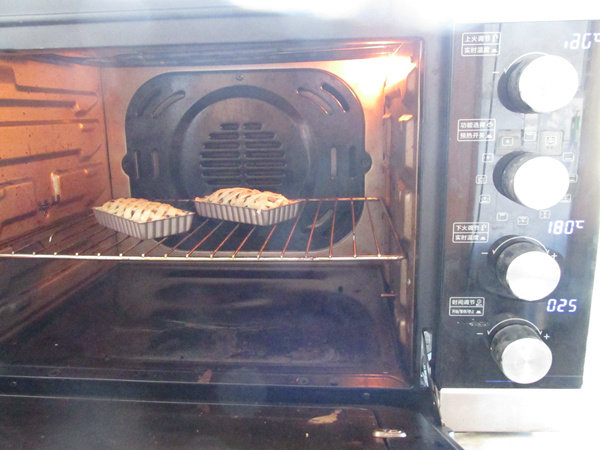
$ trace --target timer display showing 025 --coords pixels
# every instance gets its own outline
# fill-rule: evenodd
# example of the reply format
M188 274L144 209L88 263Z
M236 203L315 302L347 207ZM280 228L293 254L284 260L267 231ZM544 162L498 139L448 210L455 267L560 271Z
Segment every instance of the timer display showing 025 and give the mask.
M576 312L578 299L568 299L562 298L558 299L554 298L550 298L547 302L546 311L550 313L572 313Z
M555 220L549 222L548 229L548 234L559 235L569 235L573 234L577 230L582 230L584 227L584 220Z

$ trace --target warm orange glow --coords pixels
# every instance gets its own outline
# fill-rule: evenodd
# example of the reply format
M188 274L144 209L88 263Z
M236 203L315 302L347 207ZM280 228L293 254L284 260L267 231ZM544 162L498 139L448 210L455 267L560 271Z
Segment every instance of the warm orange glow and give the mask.
M398 122L406 122L412 119L413 117L413 115L411 114L403 114L398 118Z
M416 66L409 57L397 56L390 56L386 58L386 87L390 87L406 79L406 78Z
M412 62L410 57L394 55L360 60L343 61L343 77L357 92L364 106L374 103L382 94L384 90L389 88L404 80L416 65Z

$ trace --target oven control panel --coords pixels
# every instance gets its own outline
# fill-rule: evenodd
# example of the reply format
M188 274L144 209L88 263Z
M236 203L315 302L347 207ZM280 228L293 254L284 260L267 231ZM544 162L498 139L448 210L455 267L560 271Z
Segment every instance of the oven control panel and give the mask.
M447 171L446 216L443 261L443 280L434 364L435 377L441 387L516 387L573 388L581 386L597 243L599 203L598 163L600 152L593 112L600 100L593 97L592 86L600 82L598 71L592 70L600 56L600 27L588 22L480 24L457 29L454 36Z

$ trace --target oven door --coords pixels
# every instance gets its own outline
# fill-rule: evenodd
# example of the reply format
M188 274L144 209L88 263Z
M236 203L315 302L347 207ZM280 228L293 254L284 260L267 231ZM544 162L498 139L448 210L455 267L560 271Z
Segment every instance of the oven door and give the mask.
M7 449L16 443L25 448L112 448L145 449L149 448L266 449L296 448L383 449L397 448L408 449L436 448L441 449L456 449L460 448L420 414L406 409L362 406L266 406L233 404L124 402L112 400L29 398L1 398L0 403L0 443Z
M29 448L205 448L216 449L257 448L458 448L442 428L428 365L426 336L421 340L422 374L418 381L410 380L398 370L402 362L393 360L393 337L382 318L386 308L373 284L377 271L373 268L305 267L259 269L249 265L216 263L219 268L184 268L180 265L121 263L62 301L61 305L20 330L0 345L0 446L8 448L17 443ZM21 260L9 260L4 267L16 267ZM96 269L101 262L87 261Z
M240 263L228 264L216 259L214 268L176 264L118 263L90 282L81 277L82 287L60 299L60 305L47 312L40 308L36 319L27 324L21 321L0 345L0 443L8 447L18 441L35 448L168 448L172 447L233 448L455 448L448 434L442 430L426 355L430 353L425 334L419 347L422 371L415 381L403 369L407 362L397 357L397 341L389 320L384 320L389 304L379 295L377 266L314 267L270 265L264 268ZM5 267L15 269L24 260L5 260ZM86 261L78 265L98 269L102 261ZM31 296L31 303L39 303L45 290ZM68 272L71 277L84 276L81 270ZM42 265L48 273L54 264Z

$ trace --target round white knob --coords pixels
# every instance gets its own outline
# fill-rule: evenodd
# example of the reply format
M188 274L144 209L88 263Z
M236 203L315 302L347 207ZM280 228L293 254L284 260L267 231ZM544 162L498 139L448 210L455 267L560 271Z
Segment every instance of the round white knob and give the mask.
M545 55L537 58L525 66L519 79L518 89L521 99L535 112L545 113L554 111L567 105L576 94L579 84L578 73L571 63L562 57L551 55Z
M579 76L576 70L570 62L564 58L554 55L532 55L520 59L508 68L504 75L505 79L499 85L499 89L506 91L499 94L501 99L506 106L513 111L527 113L548 113L559 109L567 105L575 95L579 86Z
M533 301L545 298L555 290L561 278L561 268L555 258L548 254L542 246L532 241L515 239L514 241L509 241L503 246L498 247L496 258L496 273L499 279L516 298L527 301Z
M566 196L570 183L570 178L568 170L564 164L552 157L523 152L515 154L505 166L499 179L498 188L504 195L521 204L532 209L541 210L549 208L560 202Z
M542 340L539 335L532 327L522 324L512 324L500 329L493 337L490 348L493 358L507 378L517 383L524 384L530 384L538 381L546 375L552 366L552 353L550 349Z

